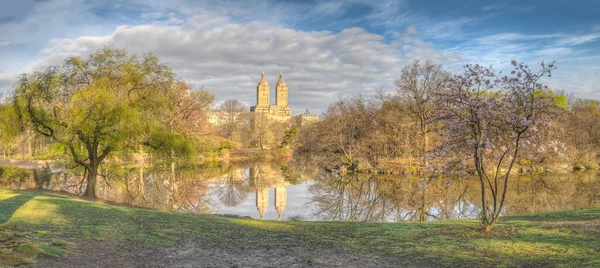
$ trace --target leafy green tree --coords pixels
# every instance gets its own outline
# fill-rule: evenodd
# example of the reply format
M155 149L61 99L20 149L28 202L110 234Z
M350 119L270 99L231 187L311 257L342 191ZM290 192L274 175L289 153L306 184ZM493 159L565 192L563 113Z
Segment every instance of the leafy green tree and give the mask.
M19 126L19 120L15 108L12 104L8 103L0 103L0 146L2 149L5 158L9 149L10 151L11 144L15 141L21 130L18 126Z
M188 98L190 94L182 94L175 85L177 81L173 72L156 57L151 54L138 55L130 54L125 50L106 47L97 51L86 59L79 57L69 57L61 67L49 67L46 71L21 75L15 90L15 101L22 120L31 123L36 132L52 138L57 142L66 146L74 163L85 168L87 175L86 197L95 197L98 173L98 169L102 162L113 153L135 148L140 145L145 145L169 155L192 153L192 147L173 124L173 114L177 114L177 106L171 105L178 100Z
M299 134L298 128L294 127L291 128L285 132L283 139L281 143L280 148L293 148L295 144Z

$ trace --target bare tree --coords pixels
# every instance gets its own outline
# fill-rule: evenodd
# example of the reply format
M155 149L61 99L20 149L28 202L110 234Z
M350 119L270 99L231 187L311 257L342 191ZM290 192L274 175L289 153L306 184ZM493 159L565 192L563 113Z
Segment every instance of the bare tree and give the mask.
M398 98L408 114L411 116L418 127L422 141L422 165L427 165L426 153L429 145L428 134L430 130L427 123L432 117L436 109L433 103L432 97L432 93L443 88L444 83L450 75L447 72L443 71L440 65L435 64L431 61L427 61L423 64L416 60L402 69L400 78L395 81L395 85L397 89Z
M248 111L248 107L246 105L235 99L227 100L220 105L218 111L218 119L220 123L221 132L226 138L230 138L234 137L239 134L240 127L242 122L242 114Z

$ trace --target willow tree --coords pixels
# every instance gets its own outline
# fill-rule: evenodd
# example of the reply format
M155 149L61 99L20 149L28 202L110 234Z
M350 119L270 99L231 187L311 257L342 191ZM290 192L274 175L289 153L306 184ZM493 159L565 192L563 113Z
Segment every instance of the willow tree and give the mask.
M10 103L6 103L0 102L0 148L3 152L3 157L6 158L9 153L11 146L15 141L22 130L18 127L19 121L13 105Z
M175 79L172 71L151 54L140 56L129 54L124 50L106 47L97 51L86 59L79 57L69 57L61 67L49 67L43 72L21 75L16 85L14 99L23 120L31 123L36 132L52 138L57 142L66 146L74 163L85 168L87 175L86 197L95 197L99 165L113 153L144 144L169 152L190 152L189 147L177 132L173 131L170 120L175 108L172 104L174 98L185 98L187 94L181 94L174 90Z

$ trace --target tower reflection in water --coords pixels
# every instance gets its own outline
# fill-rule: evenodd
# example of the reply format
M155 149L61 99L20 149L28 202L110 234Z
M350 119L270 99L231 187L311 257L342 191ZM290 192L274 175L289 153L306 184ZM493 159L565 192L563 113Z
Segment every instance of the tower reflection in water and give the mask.
M250 170L250 185L254 187L256 191L256 206L259 213L259 219L264 219L265 214L269 206L269 189L274 187L274 205L280 220L283 218L283 213L287 204L287 190L289 183L285 181L283 176L280 171L276 172L270 165L254 165Z

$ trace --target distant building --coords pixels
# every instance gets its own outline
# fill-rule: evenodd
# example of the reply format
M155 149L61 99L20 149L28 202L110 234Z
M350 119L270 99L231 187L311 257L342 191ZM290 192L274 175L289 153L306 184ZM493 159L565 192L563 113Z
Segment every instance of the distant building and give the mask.
M307 124L316 123L314 122L319 122L320 119L318 115L310 113L307 108L306 113L301 113L296 115L297 118L299 118L299 122L300 126L304 126Z
M251 112L260 113L265 114L274 119L280 121L285 121L291 119L292 113L291 109L288 104L288 88L281 73L278 81L276 85L276 96L275 105L271 105L270 100L270 87L263 72L260 80L257 86L257 105L251 107Z
M218 126L231 122L238 120L241 117L242 113L240 112L235 112L220 110L213 110L209 112L208 120L212 125Z
M208 117L209 124L210 123L217 126L224 124L225 122L224 112L219 110L211 110Z

